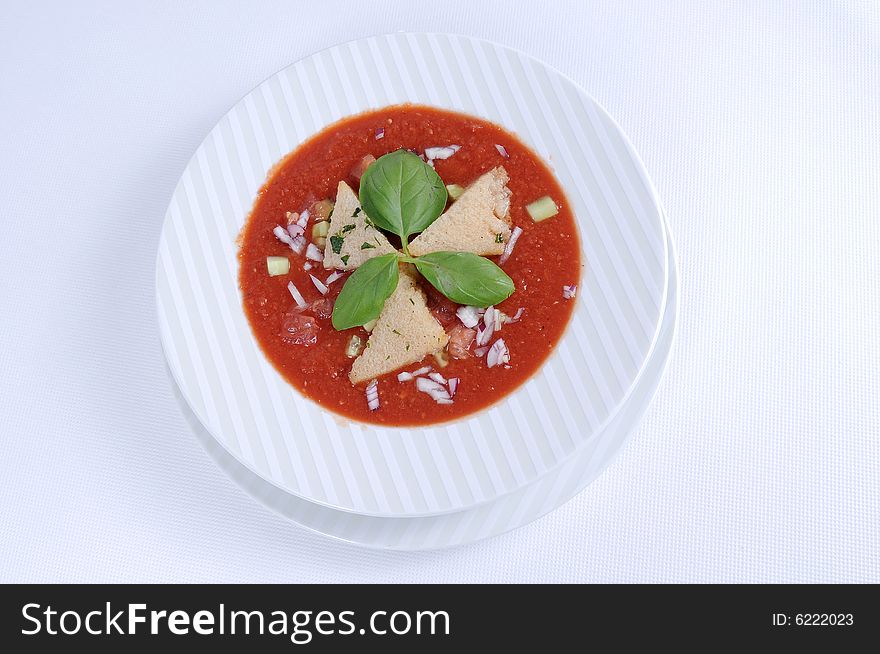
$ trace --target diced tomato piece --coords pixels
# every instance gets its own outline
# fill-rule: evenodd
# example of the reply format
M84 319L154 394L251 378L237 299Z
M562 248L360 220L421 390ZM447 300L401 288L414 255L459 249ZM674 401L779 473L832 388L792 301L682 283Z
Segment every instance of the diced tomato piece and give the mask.
M350 173L353 178L357 180L360 180L366 170L376 159L371 153L361 158L353 167Z
M331 317L334 305L334 301L326 297L322 297L312 302L309 308L315 315L318 318L323 319L327 319Z
M430 311L435 318L444 328L450 325L454 321L455 317L454 311L451 313L443 307L436 307Z
M426 302L429 309L436 319L445 327L456 321L456 312L459 306L444 296L432 286L425 284L424 289L426 293Z
M449 341L447 346L447 350L450 356L455 359L463 359L470 356L469 348L474 341L476 333L474 330L457 323L448 331Z
M283 315L280 335L282 340L286 343L296 345L302 345L307 347L317 343L318 325L314 316L297 312L289 312Z

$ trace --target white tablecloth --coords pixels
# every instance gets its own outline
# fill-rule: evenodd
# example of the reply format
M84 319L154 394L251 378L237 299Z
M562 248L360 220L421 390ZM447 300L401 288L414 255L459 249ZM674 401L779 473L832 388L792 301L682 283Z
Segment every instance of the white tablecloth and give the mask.
M880 581L880 4L873 2L412 2L108 2L4 2L0 18L0 308L0 581L385 581ZM607 472L570 503L537 522L499 538L450 551L388 554L339 544L285 522L246 496L214 466L189 432L172 396L158 343L153 284L156 244L166 205L188 158L218 118L251 87L285 65L335 42L395 30L448 31L474 35L516 46L543 59L584 85L619 121L641 154L664 202L679 250L682 282L680 331L674 360L642 427Z

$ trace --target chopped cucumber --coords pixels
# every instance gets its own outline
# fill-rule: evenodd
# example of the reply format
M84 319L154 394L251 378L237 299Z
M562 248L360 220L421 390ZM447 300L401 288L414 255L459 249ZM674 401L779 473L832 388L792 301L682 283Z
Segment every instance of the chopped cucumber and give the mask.
M320 220L328 221L334 207L334 202L328 199L324 199L313 204L311 208L311 212L319 217Z
M448 353L445 349L437 352L433 354L433 356L439 368L443 368L447 366L449 362L449 357Z
M534 222L539 222L554 216L558 213L558 208L553 199L549 196L544 196L527 205L526 209L530 216Z
M286 257L270 256L266 258L266 263L269 276L279 276L288 274L290 266L289 261Z
M314 240L318 238L327 236L329 231L329 222L325 221L321 221L315 223L312 228L312 239Z
M368 322L363 325L364 330L368 332L371 332L375 326L377 322L377 318Z
M465 189L461 186L457 184L447 184L446 187L449 197L454 200L461 196Z
M322 250L325 248L326 244L326 238L324 237L317 237L313 239L313 243L319 248Z
M358 356L361 350L363 343L363 341L359 335L355 334L350 338L345 351L346 357L353 358Z

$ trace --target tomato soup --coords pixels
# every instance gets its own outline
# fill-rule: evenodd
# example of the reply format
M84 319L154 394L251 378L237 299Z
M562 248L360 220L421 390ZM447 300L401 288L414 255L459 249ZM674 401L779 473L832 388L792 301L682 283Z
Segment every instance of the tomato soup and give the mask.
M243 229L239 244L239 281L246 317L265 356L294 389L329 411L357 421L392 426L434 425L467 416L501 400L533 375L556 347L572 314L575 290L581 275L581 251L574 217L563 190L545 163L511 133L497 125L475 117L419 105L396 105L346 118L324 129L289 154L272 170ZM353 333L369 338L363 327L336 332L330 320L334 302L350 273L335 276L322 294L310 275L325 283L332 272L294 252L272 233L278 225L287 225L289 213L300 213L325 199L334 200L338 183L345 180L356 193L364 162L402 148L418 153L451 143L460 146L451 157L431 161L444 184L466 186L484 173L500 165L509 173L511 225L523 230L502 268L515 283L515 293L496 307L509 317L520 316L500 330L510 356L504 365L488 366L484 350L472 342L444 363L429 355L423 361L378 378L379 407L372 411L365 396L365 384L352 385L348 376L353 360L346 351ZM398 381L397 373L430 366L447 379L456 378L453 401L440 404L410 381ZM456 334L464 329L456 315L458 307L421 279L431 313L453 338L448 348L456 347ZM556 215L535 223L525 206L548 195L559 209ZM267 257L288 257L289 273L270 276L267 272ZM287 286L293 281L307 307L295 305ZM296 322L298 338L291 339L291 321Z

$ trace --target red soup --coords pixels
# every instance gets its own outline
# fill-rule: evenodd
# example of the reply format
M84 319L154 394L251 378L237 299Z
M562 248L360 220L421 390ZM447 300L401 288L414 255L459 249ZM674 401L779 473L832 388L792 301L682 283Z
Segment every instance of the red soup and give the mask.
M530 378L546 360L562 336L573 310L573 296L581 274L580 247L574 218L562 188L542 160L511 133L490 122L467 115L419 105L397 105L353 116L326 128L289 154L274 168L259 194L241 235L239 280L245 313L264 354L295 389L324 408L353 420L385 425L427 425L461 418L496 403ZM332 272L280 241L272 231L308 209L310 217L303 236L323 247L321 236L313 234L313 223L326 215L340 181L346 181L356 193L361 173L373 159L402 148L423 155L427 149L454 144L461 146L451 157L431 161L444 184L465 187L485 172L502 165L507 172L512 226L523 230L502 267L516 285L514 293L496 307L508 317L520 319L506 323L483 348L473 341L456 313L458 307L421 279L431 312L451 337L446 355L432 356L378 378L379 409L370 408L363 383L353 386L348 377L353 360L346 351L355 333L365 342L370 335L361 327L336 332L330 320L333 304L350 273L335 276L322 295L310 275L325 283ZM453 401L438 403L432 395L420 391L414 380L399 381L398 374L429 366L445 380L457 379L449 389ZM536 222L525 207L548 195L559 209L555 216ZM487 349L501 336L510 358L489 368ZM267 271L267 256L287 257L290 271L270 277ZM292 281L307 306L295 305L288 287Z

